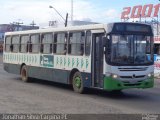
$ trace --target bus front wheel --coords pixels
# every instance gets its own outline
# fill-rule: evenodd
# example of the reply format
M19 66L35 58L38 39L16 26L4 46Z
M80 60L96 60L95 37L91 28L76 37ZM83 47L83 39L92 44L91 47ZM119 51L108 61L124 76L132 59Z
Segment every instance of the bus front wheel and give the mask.
M83 82L82 77L80 72L75 72L72 79L73 90L78 93L83 93L84 91Z
M27 70L27 66L25 65L23 65L21 69L21 78L23 82L29 82L28 71Z

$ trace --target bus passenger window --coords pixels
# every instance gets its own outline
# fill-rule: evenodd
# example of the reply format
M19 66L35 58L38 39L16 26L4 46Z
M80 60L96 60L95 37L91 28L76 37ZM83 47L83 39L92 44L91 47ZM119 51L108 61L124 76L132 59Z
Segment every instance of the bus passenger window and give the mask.
M32 45L31 41L28 41L27 44L27 51L32 52Z
M91 32L89 30L86 34L86 38L85 49L85 55L88 56L90 55L91 41Z
M7 36L5 40L5 50L6 52L10 52L12 50L10 49L11 43L11 36Z
M65 55L66 53L66 46L67 34L65 33L58 33L56 36L55 40L56 42L56 54L61 54Z
M13 44L12 48L13 46L13 51L11 52L16 52L14 53L19 52L19 36L13 36L12 39L12 46Z
M53 48L53 53L57 53L56 52L57 47L56 49L57 46L57 34L54 34L53 46L52 50Z
M85 33L83 32L76 32L74 33L70 33L69 41L69 45L70 49L69 47L70 51L69 49L69 54L74 55L83 55L84 53L84 47Z
M20 47L20 52L22 53L26 53L28 51L27 48L28 50L27 46L29 39L29 35L24 35L22 37L21 35L21 40L20 44L21 42Z
M73 33L69 33L69 39L67 43L68 43L68 54L71 54L71 42L69 41L72 41L73 37Z
M42 51L40 52L47 54L52 53L52 45L53 41L52 43L53 39L53 34L52 33L48 33L43 35L42 36L42 43L41 48L42 46Z
M40 51L39 46L40 37L39 34L33 34L35 35L31 35L31 39L30 48L32 49L32 53L38 53Z

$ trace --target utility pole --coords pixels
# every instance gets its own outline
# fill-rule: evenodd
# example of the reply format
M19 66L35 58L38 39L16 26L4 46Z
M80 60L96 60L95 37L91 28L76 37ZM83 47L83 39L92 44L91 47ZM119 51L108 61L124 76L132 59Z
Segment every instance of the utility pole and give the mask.
M50 6L48 7L54 9L57 14L65 21L64 17L52 6Z
M68 12L66 15L65 26L66 27L67 27L68 19Z
M34 27L36 24L34 21L34 19L30 25L34 28Z
M23 22L18 22L20 21L11 23L13 26L13 31L19 31L19 28L22 23L23 25ZM16 28L17 26L17 30Z
M54 8L54 7L50 5L49 8L50 8L54 9L56 13L63 19L65 27L67 27L68 16L68 12L66 15L66 19L55 9L57 8Z
M24 23L22 22L16 22L17 27L17 31L19 31L20 25Z

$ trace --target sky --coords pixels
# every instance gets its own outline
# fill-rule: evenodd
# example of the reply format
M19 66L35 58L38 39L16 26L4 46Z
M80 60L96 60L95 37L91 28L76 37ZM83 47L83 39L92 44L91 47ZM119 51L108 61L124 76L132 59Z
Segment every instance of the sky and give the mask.
M69 21L71 18L71 0L0 0L0 24L7 24L15 22L23 22L23 24L28 25L33 21L38 25L42 26L49 23L49 21L53 21L57 20L59 22L63 23L63 19L59 16L53 8L49 8L50 5L53 6L65 19L66 13L69 13ZM132 7L136 5L142 5L151 4L155 5L159 3L160 3L160 1L158 0L73 0L73 19L76 20L81 20L94 22L103 23L121 21L120 17L124 7Z

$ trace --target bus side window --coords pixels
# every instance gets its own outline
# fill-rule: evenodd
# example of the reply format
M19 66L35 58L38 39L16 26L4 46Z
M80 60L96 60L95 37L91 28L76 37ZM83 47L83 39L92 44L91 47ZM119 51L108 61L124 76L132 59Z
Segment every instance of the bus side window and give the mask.
M84 53L84 47L85 33L83 32L75 32L71 34L70 32L69 41L69 54L74 55L81 55L81 57Z
M29 35L23 35L22 37L21 35L20 46L20 52L22 53L26 53L28 51L28 47Z
M89 31L86 32L86 36L85 49L85 55L87 56L91 55L90 54L91 49L90 51L91 48L91 32Z
M19 36L13 36L12 39L12 46L10 47L13 47L12 53L13 52L15 52L15 53L19 52L19 43L20 39L19 41ZM12 49L12 48L11 48L11 49Z
M80 42L81 46L81 49L80 52L82 56L84 53L84 49L85 37L85 32L81 32L81 42L80 40L81 44Z
M56 53L57 45L57 34L54 34L53 47L53 53Z
M5 39L5 50L6 52L10 52L11 50L11 36L7 36Z
M71 54L71 42L73 38L73 33L69 33L69 34L68 47L68 54Z
M28 40L27 43L27 50L28 52L32 52L32 45L30 40Z
M13 44L11 44L10 47L10 51L13 52Z
M43 34L42 37L42 42L41 47L42 51L40 52L45 53L47 54L52 53L52 48L53 38L53 34L51 33L45 33L47 34Z
M41 34L41 38L40 47L40 53L43 53L44 51L44 34Z
M34 53L38 53L40 50L40 35L38 34L33 34L32 36L31 34L30 40L31 38L30 48L31 48L30 52Z
M56 54L61 54L65 55L66 53L66 48L67 34L65 33L58 33L57 36L56 40L57 38L56 42L57 40L56 49Z

